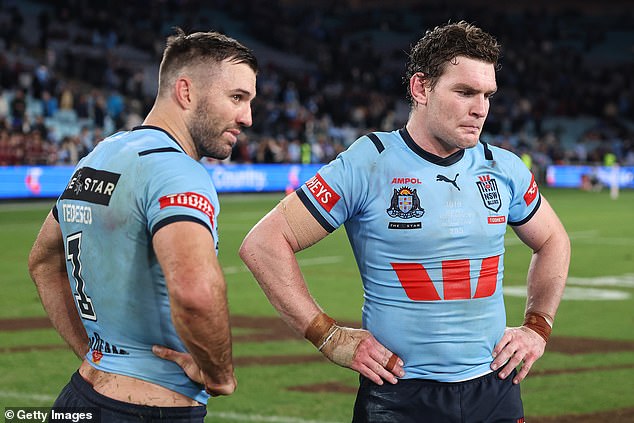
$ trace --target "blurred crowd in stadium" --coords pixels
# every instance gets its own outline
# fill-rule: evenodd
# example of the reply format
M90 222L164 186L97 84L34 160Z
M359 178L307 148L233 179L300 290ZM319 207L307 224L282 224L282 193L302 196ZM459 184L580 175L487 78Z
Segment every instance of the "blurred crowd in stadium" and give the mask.
M145 1L109 1L106 5L85 0L29 1L0 1L0 165L37 164L74 164L108 134L140 124L155 94L156 66L165 36L176 24L187 31L216 29L238 39L255 50L262 69L258 77L258 96L253 104L253 127L243 132L229 162L244 163L324 163L333 158L360 135L374 130L391 130L402 126L407 118L406 89L402 81L406 50L425 30L449 20L467 20L494 34L503 45L498 87L482 137L486 141L515 151L518 155L529 154L534 166L542 168L551 163L603 163L607 155L624 165L634 165L634 48L633 7L624 2L612 9L599 5L600 9L518 9L502 2L483 8L476 2L420 2L396 1L389 7L372 6L382 2L332 1L318 2L249 0L245 1L156 1L149 9Z

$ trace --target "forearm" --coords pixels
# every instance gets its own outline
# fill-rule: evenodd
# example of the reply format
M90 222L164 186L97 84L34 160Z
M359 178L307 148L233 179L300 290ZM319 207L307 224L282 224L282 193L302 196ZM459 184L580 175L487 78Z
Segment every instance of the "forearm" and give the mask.
M564 291L570 259L570 244L567 236L563 231L551 237L539 250L533 253L527 277L527 297L526 312L534 312L543 313L549 316L552 323Z
M231 336L228 310L224 286L215 290L214 294L207 297L201 296L194 302L187 304L181 301L172 301L172 318L177 332L195 361L208 380L215 384L223 384L230 383L233 379L233 370Z
M280 314L284 321L298 333L303 336L308 325L321 311L309 292L295 255L295 251L299 248L281 231L270 230L271 227L279 227L286 224L281 214L275 212L266 220L261 222L252 230L244 241L240 249L240 256L252 273L273 306Z
M35 284L42 304L48 316L54 327L78 357L83 359L88 350L88 337L77 311L73 294L71 290L65 265L65 256L59 227L50 214L49 214L31 251L29 258L29 270L31 277Z
M66 274L51 274L49 273L37 278L41 281L46 277L47 283L36 283L41 302L53 326L80 359L83 359L89 348L89 340L76 308L73 297Z

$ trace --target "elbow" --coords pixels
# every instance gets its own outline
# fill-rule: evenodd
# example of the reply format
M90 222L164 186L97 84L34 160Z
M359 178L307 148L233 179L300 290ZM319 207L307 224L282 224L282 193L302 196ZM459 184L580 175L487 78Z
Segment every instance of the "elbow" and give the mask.
M43 262L40 256L34 248L30 253L28 259L28 268L29 274L32 280L37 284L38 279L38 275L42 273L41 269L42 269Z
M208 314L209 310L213 303L211 292L205 292L205 290L190 290L190 292L185 292L188 290L179 290L175 292L170 292L170 303L174 314L185 320L195 319L203 315Z
M260 242L258 241L258 237L255 230L250 231L242 242L238 252L241 259L245 264L249 265L250 262L252 262L255 252L261 249Z

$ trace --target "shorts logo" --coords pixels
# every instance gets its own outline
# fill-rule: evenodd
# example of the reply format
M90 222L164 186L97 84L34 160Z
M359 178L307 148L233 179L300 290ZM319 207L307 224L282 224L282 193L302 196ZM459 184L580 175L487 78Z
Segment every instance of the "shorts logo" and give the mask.
M92 359L93 363L98 364L99 364L104 354L99 351L93 350L92 353Z
M209 218L212 228L214 227L214 208L210 201L203 195L193 192L184 192L186 193L171 194L164 196L159 199L160 209L171 206L177 206L186 207L198 210L207 215Z
M482 199L486 208L491 210L495 212L499 211L501 207L501 199L498 188L496 180L488 175L478 176L478 181L475 182L479 190Z
M424 209L420 207L420 200L417 194L417 190L404 186L399 189L395 189L394 188L390 206L386 211L390 217L396 217L406 219L422 217L425 213Z
M526 192L523 197L525 202L527 206L531 204L534 201L538 194L538 187L536 183L533 175L528 189Z
M341 197L325 182L321 176L318 173L306 182L306 186L317 201L329 213Z

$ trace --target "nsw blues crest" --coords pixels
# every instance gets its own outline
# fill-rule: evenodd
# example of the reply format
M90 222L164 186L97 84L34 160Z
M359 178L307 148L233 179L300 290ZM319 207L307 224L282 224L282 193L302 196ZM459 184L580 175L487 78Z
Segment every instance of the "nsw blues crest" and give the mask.
M425 212L423 208L420 207L420 201L416 189L412 189L404 186L399 189L394 189L389 208L386 211L390 217L396 217L406 219L422 217Z
M497 181L489 175L478 176L478 181L475 182L479 190L482 199L484 203L485 207L495 212L499 211L502 205L501 198L498 188Z

